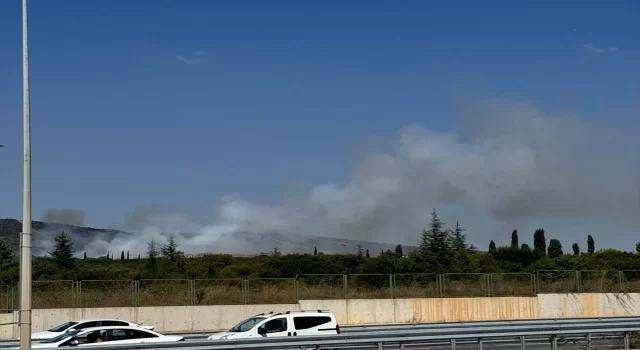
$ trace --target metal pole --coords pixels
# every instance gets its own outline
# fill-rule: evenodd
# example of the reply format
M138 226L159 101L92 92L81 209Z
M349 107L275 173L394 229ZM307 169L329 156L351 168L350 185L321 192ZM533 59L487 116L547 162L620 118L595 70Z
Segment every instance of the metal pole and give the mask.
M19 314L20 336L20 349L31 349L31 335L32 277L31 228L31 156L30 147L31 143L30 136L30 98L29 81L27 15L27 0L22 0L23 49L23 109L24 149L23 188L23 213L21 241L20 272L20 310Z

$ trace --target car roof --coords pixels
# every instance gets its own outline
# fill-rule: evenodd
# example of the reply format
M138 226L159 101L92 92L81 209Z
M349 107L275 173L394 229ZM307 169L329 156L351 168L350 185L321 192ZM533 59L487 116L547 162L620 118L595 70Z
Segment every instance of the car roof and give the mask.
M316 315L320 314L328 316L335 316L330 311L326 310L289 310L291 311L276 312L278 313L271 311L273 312L259 314L253 317L270 317L278 315L278 316L283 315L289 315L287 314L299 316L302 315Z
M72 320L68 322L76 322L80 323L84 322L103 321L118 321L130 323L134 323L133 322L121 319L103 318L90 318L88 319Z
M102 326L100 327L92 327L84 328L79 330L78 329L79 333L83 333L89 331L105 330L116 329L122 329L139 330L143 330L148 332L155 333L154 331L134 326Z

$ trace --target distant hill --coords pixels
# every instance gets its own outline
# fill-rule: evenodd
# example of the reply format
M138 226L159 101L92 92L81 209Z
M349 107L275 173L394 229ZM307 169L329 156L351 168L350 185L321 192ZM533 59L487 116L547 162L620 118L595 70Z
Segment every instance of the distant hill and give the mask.
M286 235L275 233L268 233L260 234L239 232L221 237L217 240L223 243L233 239L237 251L229 251L225 253L237 255L269 253L276 247L283 253L312 253L315 247L320 252L332 254L344 254L357 252L359 244L363 250L369 249L371 255L376 255L381 251L388 249L394 251L396 244L391 244L345 239L298 235ZM34 255L45 255L52 245L53 239L58 232L65 231L70 235L78 252L82 252L89 243L96 240L111 242L117 237L121 240L129 236L134 237L135 233L117 230L75 226L37 221L32 221L32 243ZM13 219L0 219L0 237L10 243L15 253L19 251L19 236L23 226L20 221ZM181 236L187 239L196 235L192 233L182 233ZM404 253L408 253L416 247L403 246ZM194 252L187 251L186 253L206 253L202 251Z
M69 233L77 247L82 248L88 242L97 237L113 237L117 234L127 233L120 231L108 229L102 229L59 224L55 223L49 223L38 221L32 221L32 245L34 255L45 255L47 249L57 233L64 231ZM20 234L22 231L22 225L21 221L14 219L0 219L0 237L9 243L14 251L18 253L20 241Z

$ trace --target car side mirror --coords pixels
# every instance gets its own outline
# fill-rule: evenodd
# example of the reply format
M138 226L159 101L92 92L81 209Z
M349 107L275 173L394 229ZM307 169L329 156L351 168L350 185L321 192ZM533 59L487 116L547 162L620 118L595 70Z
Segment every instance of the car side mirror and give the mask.
M259 327L258 330L258 334L263 335L267 333L265 328L263 327Z
M71 341L70 346L77 346L79 343L79 341L75 339Z
M76 330L73 328L71 328L66 331L67 333Z

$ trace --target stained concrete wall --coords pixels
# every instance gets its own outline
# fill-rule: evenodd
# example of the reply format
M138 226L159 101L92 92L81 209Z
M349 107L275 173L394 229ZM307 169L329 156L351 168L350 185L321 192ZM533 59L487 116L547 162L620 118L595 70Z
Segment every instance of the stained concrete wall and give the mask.
M537 296L538 302L539 318L568 318L593 317L640 316L640 293L583 293L579 294L540 294Z
M412 323L467 321L511 319L531 319L538 318L538 302L536 297L497 297L493 298L440 298L418 299L385 299L321 300L314 300L300 301L300 308L306 310L320 309L331 310L335 313L339 323L352 325L361 324Z
M245 318L264 312L294 310L329 310L335 313L340 325L409 323L520 319L627 316L640 316L640 294L586 294L542 294L535 297L450 298L397 299L305 300L297 304L263 305L178 306L154 307L35 309L32 314L32 328L34 332L45 330L68 320L105 317L122 319L155 326L159 332L192 332L221 330L228 329ZM11 339L18 337L18 326L10 324L18 320L17 313L0 314L0 339Z

